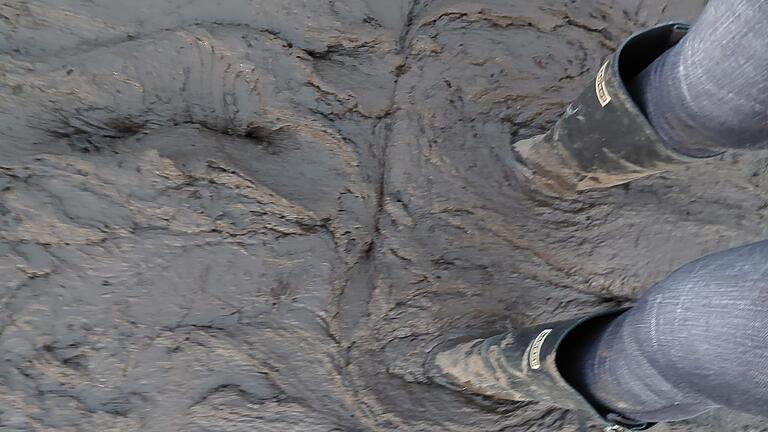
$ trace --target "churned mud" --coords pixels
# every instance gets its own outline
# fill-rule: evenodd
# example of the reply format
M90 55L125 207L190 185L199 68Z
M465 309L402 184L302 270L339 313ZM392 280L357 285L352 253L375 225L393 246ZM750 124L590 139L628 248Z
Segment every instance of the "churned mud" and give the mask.
M575 415L537 403L484 403L431 383L425 362L434 349L453 337L481 337L504 329L624 305L676 267L709 252L768 237L768 156L732 153L713 161L610 190L560 200L529 193L511 165L511 143L543 132L589 81L604 57L629 33L665 19L694 19L703 4L697 0L461 0L105 0L10 0L0 7L0 431L576 431ZM752 419L720 412L694 421L658 427L660 431L768 431Z

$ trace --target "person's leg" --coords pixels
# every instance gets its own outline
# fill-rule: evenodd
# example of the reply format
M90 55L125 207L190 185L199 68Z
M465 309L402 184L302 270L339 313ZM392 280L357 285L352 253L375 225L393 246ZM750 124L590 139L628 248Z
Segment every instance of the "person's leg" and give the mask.
M634 308L611 322L593 324L580 329L562 350L570 356L563 374L594 403L637 420L660 421L689 418L718 405L758 415L768 414L768 241L705 257L680 269L646 293ZM768 19L768 0L711 0L698 22L681 42L658 59L630 84L631 90L654 128L669 146L681 152L696 156L692 149L768 148Z
M768 414L768 240L710 255L682 267L647 292L634 307L613 321L591 330L591 336L582 332L578 343L571 346L581 348L569 355L570 370L564 371L570 381L594 403L641 421L665 421L689 418L713 407L721 406L756 415Z
M659 58L630 85L632 92L652 125L669 146L683 153L691 153L691 149L768 148L768 40L768 0L711 0L697 23L679 44Z

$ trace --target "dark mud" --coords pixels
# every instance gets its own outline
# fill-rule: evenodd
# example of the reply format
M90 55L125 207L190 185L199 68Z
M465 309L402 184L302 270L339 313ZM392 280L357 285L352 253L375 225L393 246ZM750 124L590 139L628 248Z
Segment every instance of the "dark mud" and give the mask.
M544 131L616 44L632 31L669 18L695 18L702 5L700 0L480 1L417 0L271 1L146 0L95 2L80 0L16 0L0 4L0 326L0 430L12 431L575 431L575 415L535 403L503 405L469 399L429 382L423 362L449 336L481 336L507 328L626 304L675 267L706 253L768 237L768 155L729 154L707 164L566 201L528 195L510 168L510 143ZM768 431L752 419L720 412L694 421L659 427L660 431Z

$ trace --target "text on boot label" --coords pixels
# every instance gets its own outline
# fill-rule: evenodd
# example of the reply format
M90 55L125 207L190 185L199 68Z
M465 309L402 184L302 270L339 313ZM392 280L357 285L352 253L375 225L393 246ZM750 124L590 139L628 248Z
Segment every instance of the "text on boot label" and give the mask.
M605 75L608 67L610 63L609 59L601 68L598 73L596 79L596 89L597 97L602 107L604 107L611 101L611 97L607 89L605 79Z
M531 369L538 370L541 366L541 350L544 342L547 337L551 332L551 328L543 331L536 337L531 346L529 353L529 362Z

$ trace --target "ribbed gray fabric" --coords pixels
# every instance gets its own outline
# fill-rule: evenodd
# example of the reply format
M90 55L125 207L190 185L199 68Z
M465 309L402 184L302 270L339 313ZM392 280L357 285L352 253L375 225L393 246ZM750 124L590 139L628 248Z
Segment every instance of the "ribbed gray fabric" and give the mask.
M576 368L570 372L578 388L596 402L625 416L642 421L666 421L690 418L714 407L721 406L756 415L768 416L768 240L707 256L679 269L645 293L634 307L612 321L594 330L580 352L573 353Z
M768 0L711 0L699 20L681 42L658 59L630 85L633 94L645 112L650 122L671 148L696 157L694 149L768 148Z

